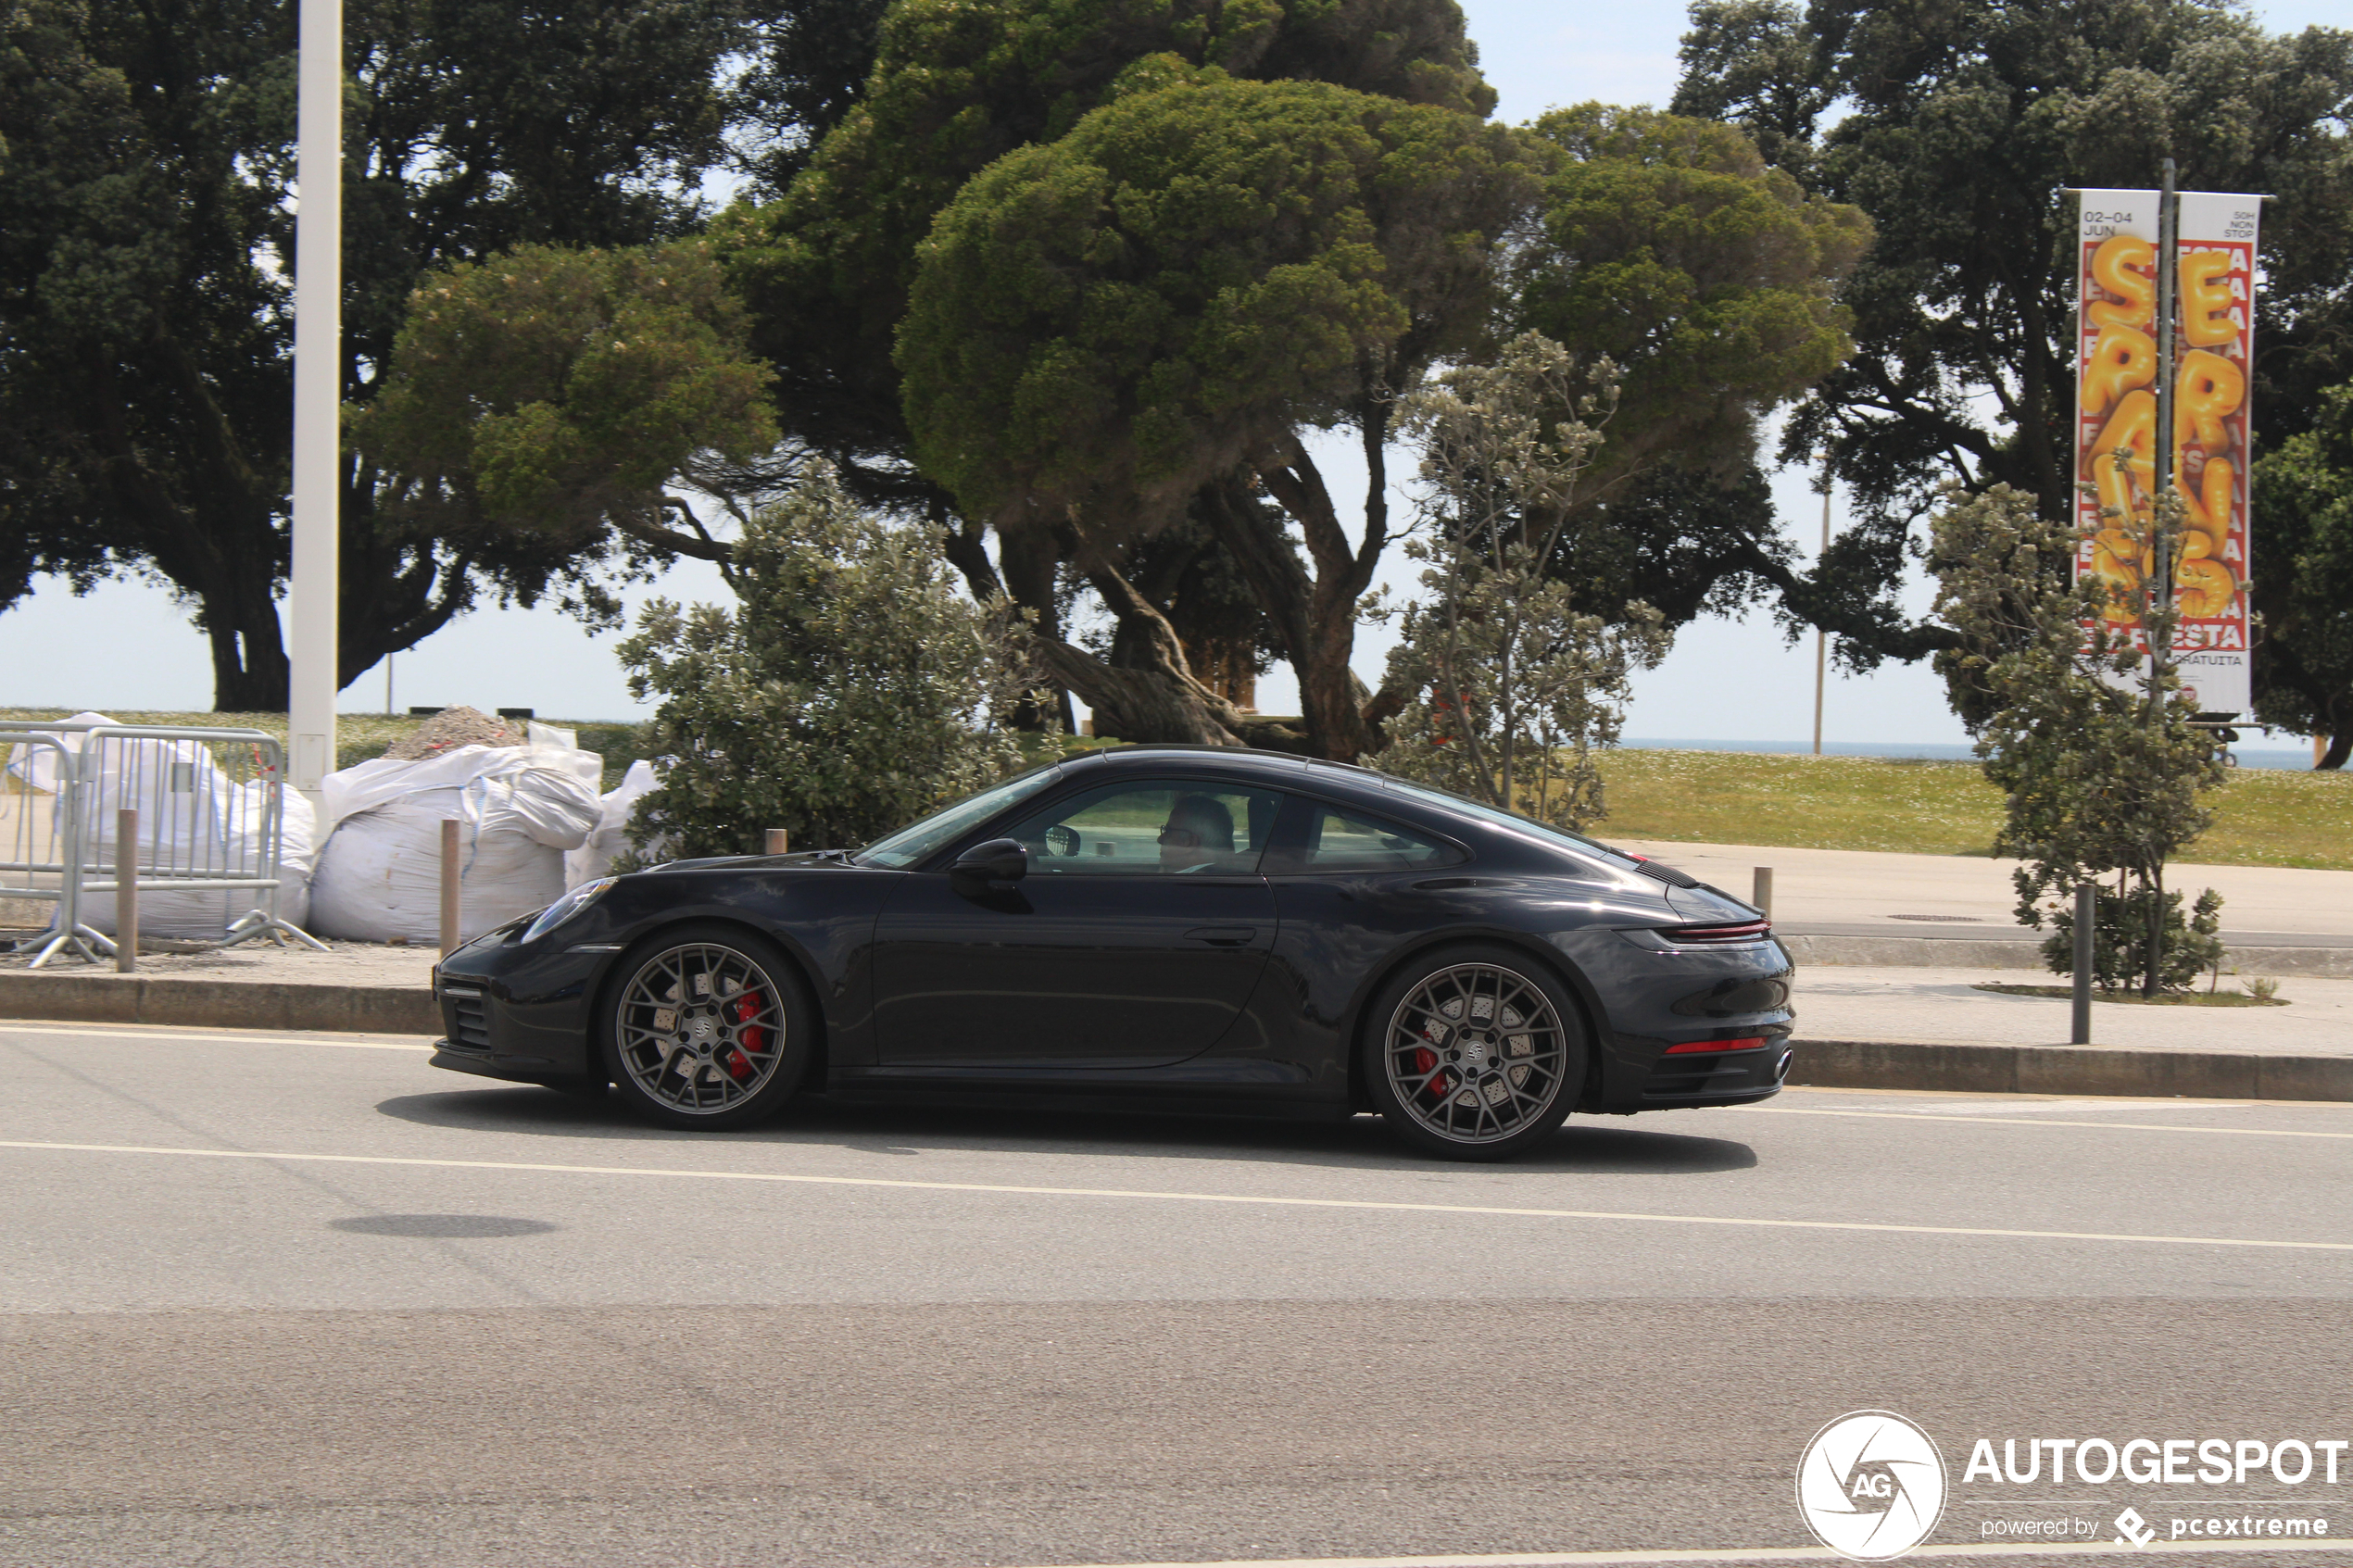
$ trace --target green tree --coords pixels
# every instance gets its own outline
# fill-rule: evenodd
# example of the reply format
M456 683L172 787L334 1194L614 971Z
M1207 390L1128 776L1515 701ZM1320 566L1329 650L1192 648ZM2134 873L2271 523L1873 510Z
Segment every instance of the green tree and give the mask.
M1258 593L1299 677L1309 746L1320 755L1350 759L1371 747L1363 700L1348 667L1357 605L1387 540L1383 458L1393 388L1409 386L1436 358L1468 344L1485 318L1491 246L1529 195L1514 137L1462 113L1318 83L1240 82L1214 73L1110 102L1055 141L1010 154L967 183L933 230L898 345L908 417L922 467L952 489L966 515L991 524L1009 541L1069 530L1076 557L1122 618L1144 618L1112 565L1118 543L1179 518L1205 488L1227 490L1212 520ZM1372 470L1362 543L1351 544L1302 433L1345 423L1360 433ZM1237 719L1206 696L1168 638L1159 684L1176 724L1189 709L1201 739L1239 734ZM1048 633L1045 645L1058 680L1122 706L1092 659ZM1268 512L1237 493L1251 473L1305 534L1313 580Z
M609 251L526 246L430 277L412 300L382 394L349 420L348 445L378 474L377 512L386 534L398 528L510 577L537 562L561 561L594 553L614 529L639 553L698 555L732 571L728 546L711 537L686 502L665 487L705 457L747 463L775 445L776 430L764 396L767 368L745 357L743 310L725 292L707 241L679 241L666 246Z
M120 571L159 575L192 607L212 646L217 702L232 709L283 708L287 672L274 596L285 571L290 426L294 7L283 1L141 7L63 0L18 0L0 15L0 132L11 148L0 208L0 487L15 539L0 594L14 599L35 572L64 571L80 584ZM748 44L752 17L732 0L599 0L547 11L461 0L435 7L362 3L347 14L344 384L348 401L371 402L388 370L409 296L427 270L522 244L635 245L686 230L699 220L692 184L723 157L732 100L719 67ZM343 495L342 681L435 630L484 591L528 602L551 592L597 615L596 582L623 554L608 533L560 553L522 539L495 558L417 530L413 514L378 508L384 475L347 454Z
M782 194L809 162L824 137L842 122L861 99L874 71L880 44L881 22L891 0L799 0L774 16L742 87L751 109L751 123L738 133L755 189L770 201Z
M2006 816L1993 848L2028 862L2015 873L2020 922L2040 929L2083 883L2114 873L2118 884L2098 896L2104 951L2134 951L2145 994L2184 984L2218 955L2211 935L2220 897L2208 889L2191 923L2182 920L2180 893L2165 889L2165 865L2211 822L2200 797L2225 780L2217 740L2190 723L2196 715L2167 650L2178 615L2142 584L2121 604L2096 575L2070 583L2075 542L2071 522L2049 521L2028 494L2000 484L1976 497L1955 492L1932 525L1939 587L1931 614L1953 633L1956 645L1937 657L1949 684L1975 694L1985 717L1974 728L1986 778L2006 794ZM2145 659L2112 609L2142 616L2155 657L2154 685L2143 672ZM2071 968L2070 915L2044 952L2058 973ZM2171 554L2164 529L2178 529L2178 495L2159 501L2158 554ZM2122 971L2113 956L2103 962L2104 985Z
M736 546L737 609L653 601L620 650L635 697L661 699L645 738L649 751L668 758L660 786L643 798L630 831L641 847L661 837L675 855L756 853L764 828L784 827L804 847L855 847L1020 766L1022 749L1000 721L1029 681L1018 623L1001 609L975 606L957 593L935 539L921 530L887 527L862 509L822 465L784 503L753 515Z
M1513 250L1498 332L1538 331L1587 362L1606 358L1618 368L1620 400L1605 444L1558 528L1546 560L1581 612L1612 617L1629 601L1655 606L1672 629L1706 608L1730 609L1775 590L1788 617L1812 607L1811 586L1797 576L1755 458L1759 420L1822 381L1851 351L1847 313L1834 294L1872 238L1859 210L1810 194L1736 128L1680 116L1590 104L1545 115L1532 129L1548 164L1532 235Z
M2262 608L2265 636L2258 644L2259 718L2294 732L2331 737L2319 767L2341 770L2353 753L2353 383L2333 389L2320 397L2312 424L2259 457L2254 470L2255 592Z
M1568 408L1587 416L1617 407L1615 366L1604 359L1586 375L1564 347L1531 332L1506 344L1493 365L1457 367L1401 402L1399 429L1422 450L1420 509L1427 535L1408 541L1407 553L1433 564L1420 578L1428 596L1401 610L1402 639L1390 657L1388 685L1411 696L1391 723L1383 766L1493 805L1574 829L1607 814L1595 753L1617 742L1632 671L1655 664L1669 642L1657 610L1640 603L1619 606L1612 621L1576 609L1568 587L1543 570L1603 445L1602 420L1553 418Z
M1404 101L1485 114L1494 96L1478 74L1455 0L1176 0L1144 6L1126 0L901 0L886 13L871 82L776 202L727 213L715 230L757 322L755 345L776 362L779 415L787 436L830 457L862 496L927 518L977 596L1003 583L1050 634L1060 633L1057 584L1064 543L1036 530L1004 539L993 562L985 546L986 520L959 513L952 492L913 463L894 351L930 228L970 179L1015 149L1051 144L1102 103L1208 69L1248 80L1302 78Z
M1908 622L1893 606L1916 523L1949 481L1979 493L2005 483L2059 517L2073 495L2074 203L2068 187L2153 187L2163 157L2176 157L2183 188L2274 193L2265 212L2255 397L2259 451L2303 427L2322 388L2353 375L2353 167L2345 124L2353 108L2353 32L2315 28L2295 36L2270 35L2243 8L2213 0L2064 0L2045 5L1822 0L1802 10L1788 0L1703 0L1693 6L1675 110L1742 125L1810 188L1868 213L1878 236L1842 290L1858 346L1789 422L1782 455L1791 460L1826 450L1861 510L1793 604L1840 637L1843 656L1866 667L1882 655L1914 659L1950 640L1949 629Z

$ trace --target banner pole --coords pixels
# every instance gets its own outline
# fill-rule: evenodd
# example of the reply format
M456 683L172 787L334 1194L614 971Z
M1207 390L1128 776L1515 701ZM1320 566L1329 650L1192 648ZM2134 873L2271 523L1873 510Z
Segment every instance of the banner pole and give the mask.
M2161 682L2170 654L2170 633L2161 617L2172 607L2171 533L2164 502L2172 486L2175 377L2176 253L2178 239L2175 159L2163 159L2156 254L2158 293L2156 332L2158 349L2157 427L2153 447L2152 579L2145 593L2151 608L2160 612L2149 637L2147 725L2153 730L2159 726L2162 709Z

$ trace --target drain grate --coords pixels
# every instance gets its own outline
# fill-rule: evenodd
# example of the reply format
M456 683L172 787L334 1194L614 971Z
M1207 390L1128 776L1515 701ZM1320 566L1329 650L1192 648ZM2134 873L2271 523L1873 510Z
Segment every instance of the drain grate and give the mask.
M1984 918L1947 914L1908 914L1899 913L1887 917L1894 920L1922 922L1984 923Z

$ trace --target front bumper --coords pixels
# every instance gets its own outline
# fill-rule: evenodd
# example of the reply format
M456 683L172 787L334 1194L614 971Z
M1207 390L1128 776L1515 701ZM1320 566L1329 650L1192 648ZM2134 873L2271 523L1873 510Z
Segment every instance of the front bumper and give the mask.
M431 1059L432 1066L512 1081L541 1083L588 1076L603 1070L588 1035L590 1006L607 954L574 952L543 942L526 947L513 940L511 932L494 935L460 950L434 969L434 992L447 1034Z

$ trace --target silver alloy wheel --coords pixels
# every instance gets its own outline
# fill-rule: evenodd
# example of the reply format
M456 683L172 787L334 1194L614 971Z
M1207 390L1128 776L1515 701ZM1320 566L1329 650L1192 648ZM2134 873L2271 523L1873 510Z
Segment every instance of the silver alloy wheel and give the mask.
M620 1064L650 1100L685 1114L713 1114L740 1106L771 1082L784 1058L786 1028L776 982L749 957L724 945L686 944L653 954L641 966L622 992L616 1021Z
M1486 963L1464 963L1442 969L1422 979L1402 1000L1388 1024L1382 1061L1395 1099L1418 1124L1442 1139L1467 1144L1491 1143L1511 1136L1554 1105L1562 1092L1567 1055L1566 1032L1552 1000L1532 981L1510 970Z

